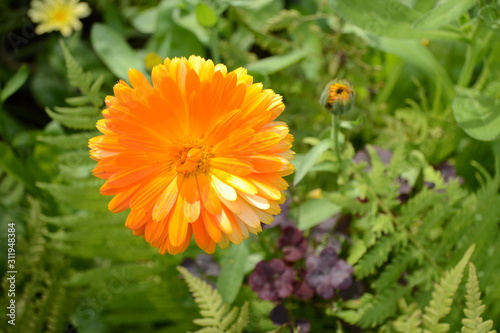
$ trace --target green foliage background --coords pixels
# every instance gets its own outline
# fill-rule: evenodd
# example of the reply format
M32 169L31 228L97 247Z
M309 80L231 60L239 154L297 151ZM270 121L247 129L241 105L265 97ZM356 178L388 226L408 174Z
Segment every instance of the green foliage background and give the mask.
M313 323L313 332L489 332L500 327L499 249L500 191L500 1L374 0L169 0L159 1L92 0L92 16L83 20L84 29L62 40L58 32L36 37L26 14L28 2L7 1L0 4L0 29L3 39L0 74L0 265L7 268L7 224L16 222L16 254L16 327L8 326L2 311L0 330L16 332L185 332L197 329L193 322L207 328L228 315L227 326L236 322L235 331L256 332L288 330L274 326L267 317L274 304L259 300L246 284L246 278L258 261L274 257L267 245L275 243L277 235L270 229L238 246L213 254L222 271L214 282L217 291L192 277L186 277L196 303L176 268L185 257L194 257L201 251L193 246L180 256L162 256L123 226L126 215L107 212L108 198L98 194L102 181L90 176L95 162L88 158L87 140L97 134L95 123L101 116L104 98L118 79L127 79L127 70L134 67L147 74L145 56L152 51L162 57L198 55L225 63L231 70L244 65L257 81L283 95L287 109L280 119L288 123L295 138L296 173L290 177L291 218L306 235L318 224L337 213L353 217L346 231L336 230L331 236L342 240L342 257L355 267L354 278L365 286L361 297L349 300L335 299L320 306L290 302L291 311L305 311ZM356 91L355 108L341 118L341 159L337 158L330 142L330 116L317 101L325 85L333 78L347 79ZM446 179L434 168L444 162L452 164L460 178ZM407 202L400 202L400 185L395 179L405 180L412 189ZM2 279L1 309L8 307L8 280ZM356 152L366 148L370 163L352 163ZM382 161L374 146L392 151L390 163ZM199 316L196 312L197 304L208 312Z

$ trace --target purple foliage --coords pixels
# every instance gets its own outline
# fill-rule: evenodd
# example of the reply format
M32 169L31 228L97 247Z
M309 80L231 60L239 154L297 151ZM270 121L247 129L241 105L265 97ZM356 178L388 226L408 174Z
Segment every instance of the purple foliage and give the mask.
M273 309L270 313L270 318L273 323L278 326L280 326L289 322L289 318L288 313L283 304L281 303L274 307Z
M333 297L335 293L334 289L347 289L352 283L352 278L353 268L348 263L343 260L339 259L335 250L333 247L326 247L320 252L319 256L309 256L306 261L307 269L306 280L310 286L314 288L317 294L324 299L329 299Z
M278 247L283 251L285 261L290 262L295 262L303 258L306 252L307 248L307 240L303 236L302 232L298 229L292 226L288 226L283 229L282 234L278 240Z
M258 293L259 297L264 300L277 301L286 298L293 292L294 272L292 268L286 265L286 263L281 259L274 259L270 261L262 261L258 263L249 278L249 283L252 289L253 290Z
M214 261L213 256L204 253L198 255L195 259L189 258L185 258L181 264L181 266L185 267L189 272L195 276L218 276L220 272L220 268L219 264Z

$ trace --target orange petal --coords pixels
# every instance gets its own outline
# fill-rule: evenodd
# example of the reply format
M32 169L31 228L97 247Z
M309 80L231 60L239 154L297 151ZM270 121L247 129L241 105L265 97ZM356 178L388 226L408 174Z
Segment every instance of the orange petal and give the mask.
M168 222L168 231L170 243L175 247L179 247L184 243L187 236L187 232L189 223L186 220L184 213L184 200L177 200L170 218Z
M254 170L251 164L241 159L232 157L215 157L210 159L210 164L212 168L218 169L234 175L243 176L247 175L253 172Z
M222 234L221 230L218 225L218 221L216 217L205 210L202 210L202 217L205 227L206 230L212 239L213 241L217 243L221 241Z
M240 190L240 191L251 194L257 194L257 188L249 181L242 177L239 177L221 170L215 169L211 171L216 177L226 184L230 185L231 188Z
M211 179L212 181L211 183L215 190L219 198L223 198L227 200L232 201L236 200L237 196L236 190L231 186L228 185L220 180L217 176L213 175L212 175ZM217 170L212 170L215 171Z
M205 228L205 226L202 219L199 219L192 223L193 234L196 244L207 253L212 254L215 250L216 243L212 239Z
M161 221L165 219L170 212L176 201L178 197L179 189L178 190L177 176L174 177L158 198L154 206L152 214L153 220L157 221Z
M197 178L198 186L200 197L204 207L206 208L208 212L214 215L220 214L221 210L221 203L219 198L214 188L211 184L210 178L204 175L198 175Z

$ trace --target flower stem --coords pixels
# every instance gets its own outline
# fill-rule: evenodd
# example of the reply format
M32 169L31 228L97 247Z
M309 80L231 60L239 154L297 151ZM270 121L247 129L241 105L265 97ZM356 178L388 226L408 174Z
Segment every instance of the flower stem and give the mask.
M331 140L333 141L334 149L336 154L337 160L340 164L341 158L339 140L339 134L340 130L339 123L339 119L332 112L331 117L331 123L332 121L331 130Z

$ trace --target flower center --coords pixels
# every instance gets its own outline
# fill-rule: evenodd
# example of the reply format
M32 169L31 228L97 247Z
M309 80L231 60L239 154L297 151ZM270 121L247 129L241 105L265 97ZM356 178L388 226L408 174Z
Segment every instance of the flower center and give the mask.
M204 146L201 140L188 140L180 142L179 146L179 150L177 154L174 158L174 164L176 172L182 173L188 175L192 174L207 173L209 170L209 159L214 156L211 152L211 147Z
M60 8L56 10L56 11L53 15L53 20L57 22L64 23L68 21L69 15L68 10L67 10L64 8Z
M333 104L335 100L343 101L347 101L349 100L349 96L352 92L352 91L348 86L341 84L336 83L330 86L330 92L328 102L329 104Z

